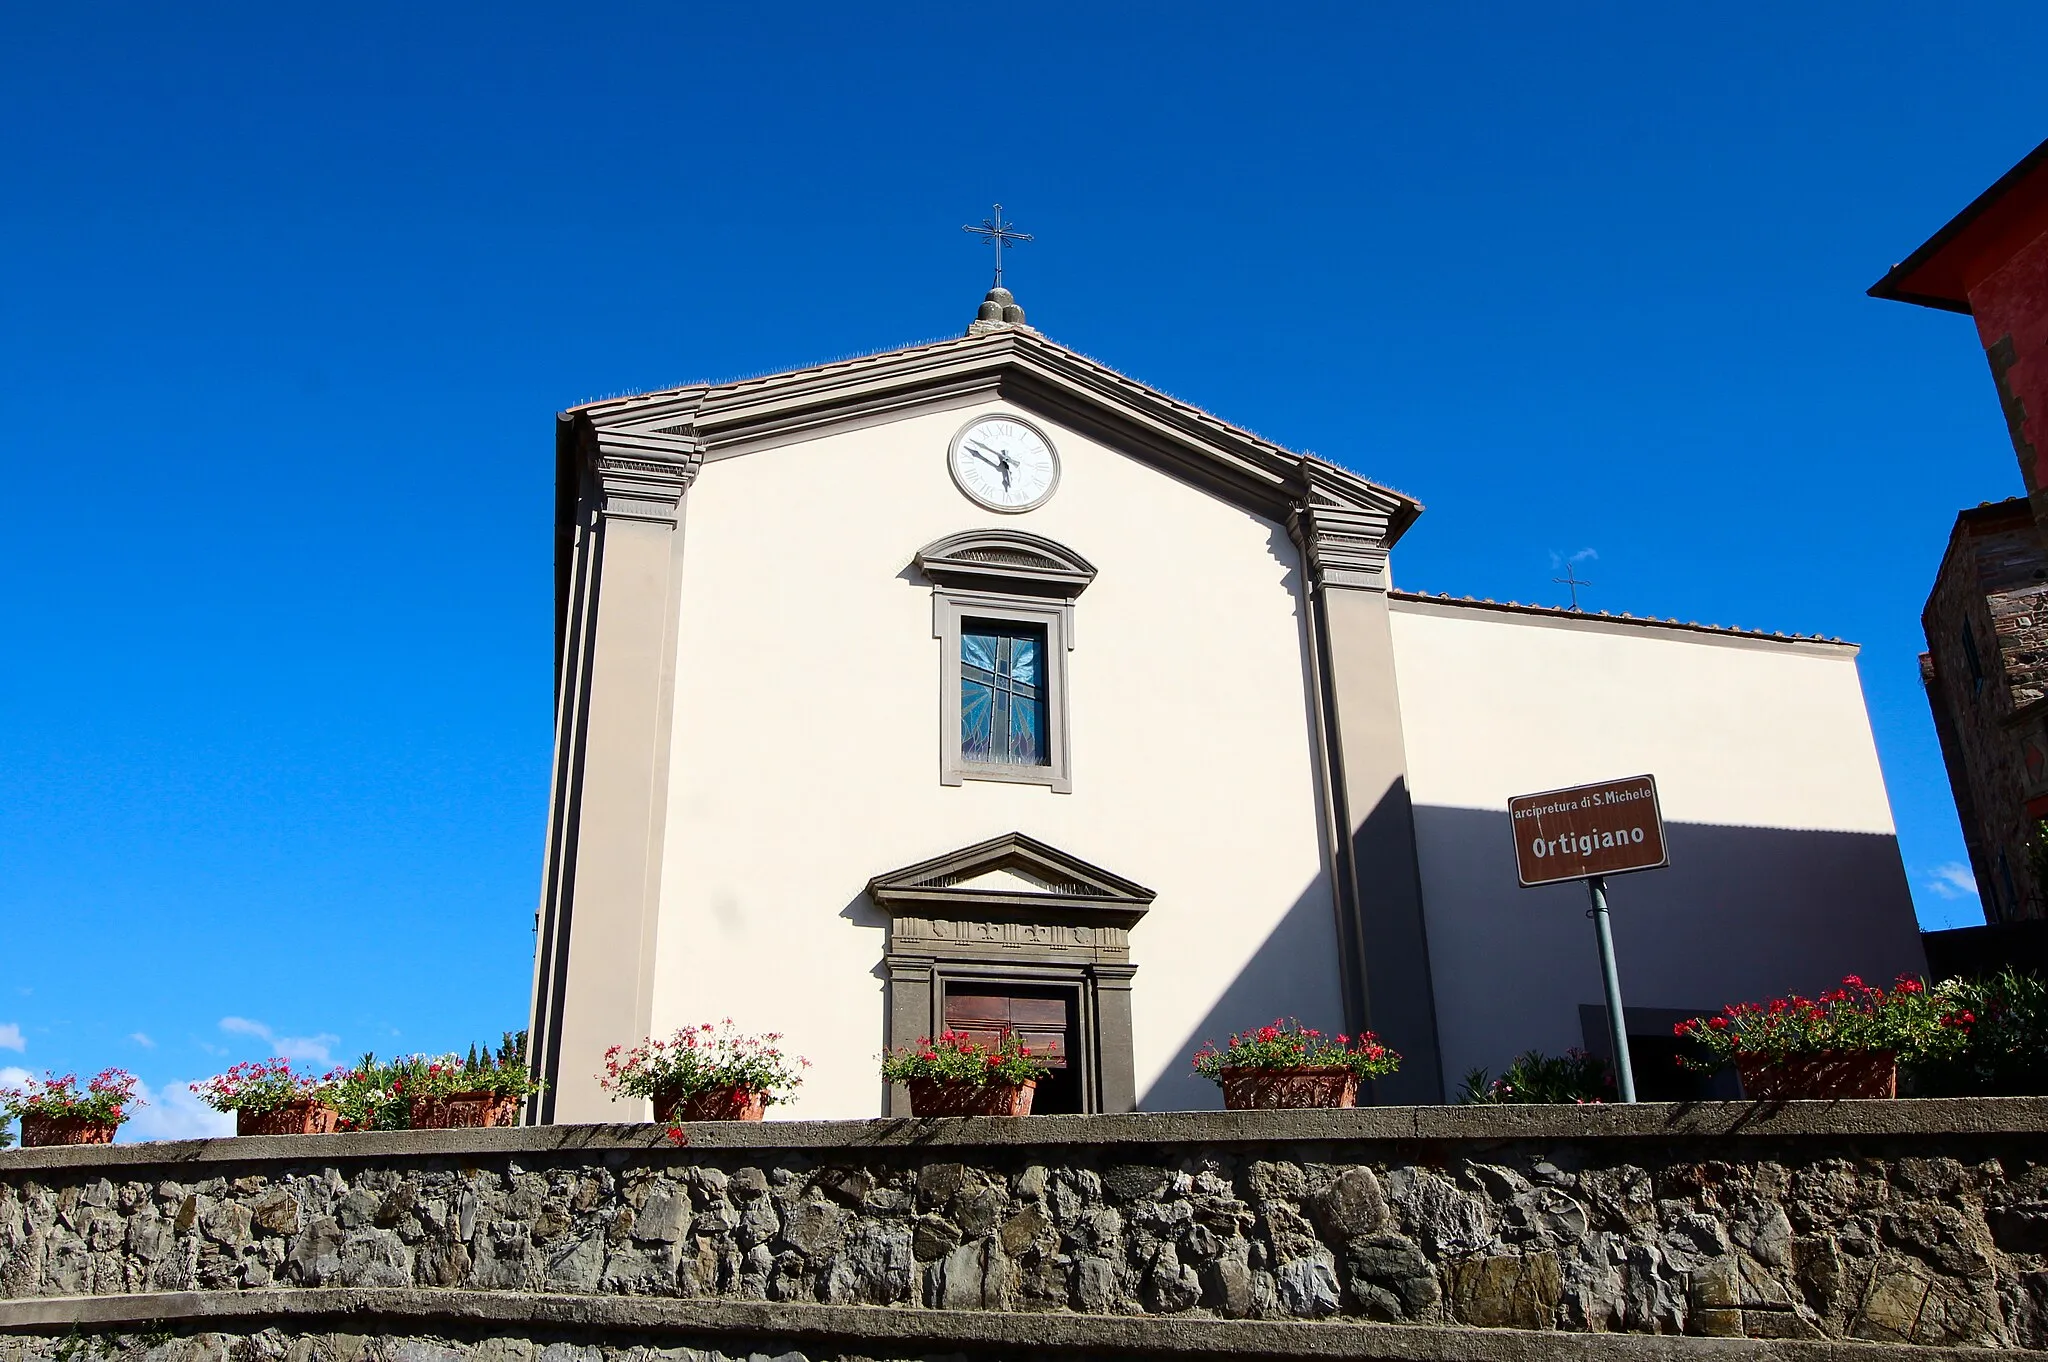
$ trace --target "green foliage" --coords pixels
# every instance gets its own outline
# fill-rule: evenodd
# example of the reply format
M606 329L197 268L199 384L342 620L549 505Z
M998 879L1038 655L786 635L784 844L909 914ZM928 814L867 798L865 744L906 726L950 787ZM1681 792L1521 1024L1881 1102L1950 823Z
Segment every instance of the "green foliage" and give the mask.
M732 1089L761 1094L765 1103L786 1102L802 1081L802 1072L810 1061L783 1052L780 1032L755 1035L739 1033L728 1018L720 1024L705 1023L680 1029L669 1039L649 1038L630 1048L613 1045L606 1052L604 1070L597 1077L616 1102L620 1096L652 1098L665 1092L686 1097L709 1091Z
M1921 1096L2008 1096L2048 1094L2048 983L2039 974L2016 972L2008 967L1990 978L1946 981L1935 990L1953 999L1962 1012L1972 1016L1967 1043L1959 1052L1933 1055L1912 1062L1904 1073L1908 1091Z
M75 1323L64 1337L58 1341L52 1352L56 1362L87 1362L104 1347L104 1341L97 1336L84 1334Z
M526 1097L546 1086L530 1075L527 1054L527 1032L506 1032L497 1048L473 1045L466 1056L412 1054L381 1061L368 1053L355 1065L326 1076L328 1099L340 1114L341 1130L393 1130L409 1128L412 1099L485 1092L501 1096Z
M121 1336L111 1332L85 1334L75 1323L67 1334L57 1342L51 1353L56 1362L93 1362L97 1358L113 1359L122 1355ZM169 1331L164 1330L165 1342L170 1338Z
M1697 1044L1703 1057L1686 1063L1696 1070L1712 1071L1740 1058L1753 1056L1773 1060L1830 1053L1891 1052L1904 1064L1931 1062L1963 1051L1975 1018L1952 980L1930 991L1921 980L1902 975L1890 991L1871 986L1852 974L1838 988L1811 1000L1796 994L1766 1002L1733 1004L1714 1016L1689 1019L1673 1028L1676 1035Z
M1333 1039L1292 1019L1279 1020L1249 1032L1231 1035L1227 1045L1219 1048L1213 1041L1205 1042L1193 1057L1193 1066L1202 1076L1221 1082L1223 1069L1236 1068L1291 1069L1336 1067L1349 1069L1361 1079L1374 1079L1397 1071L1402 1055L1383 1044L1369 1030L1355 1037L1339 1034Z
M1464 1078L1460 1102L1466 1104L1575 1104L1598 1103L1613 1100L1617 1092L1610 1067L1606 1061L1574 1047L1561 1056L1550 1056L1531 1049L1516 1057L1497 1079L1481 1068L1473 1068Z
M435 1056L413 1055L400 1062L403 1073L403 1090L407 1097L482 1093L523 1098L541 1090L544 1085L530 1075L527 1053L527 1032L505 1032L498 1047L472 1045L465 1058L451 1053Z
M882 1077L895 1083L920 1079L985 1086L991 1084L1021 1084L1042 1078L1051 1068L1042 1056L1035 1056L1014 1036L1006 1037L1000 1045L992 1048L963 1033L946 1031L935 1041L928 1037L883 1056Z
M409 1099L402 1094L403 1062L380 1062L373 1053L366 1053L357 1064L331 1080L329 1100L340 1114L339 1128L345 1130L395 1130L408 1128L410 1123Z

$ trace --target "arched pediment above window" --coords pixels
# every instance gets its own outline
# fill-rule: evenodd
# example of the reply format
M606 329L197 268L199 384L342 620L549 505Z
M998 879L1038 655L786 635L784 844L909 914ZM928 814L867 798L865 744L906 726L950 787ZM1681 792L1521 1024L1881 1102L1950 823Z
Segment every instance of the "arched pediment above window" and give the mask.
M1081 593L1096 575L1096 568L1079 554L1049 538L1015 530L987 529L954 533L925 546L915 555L916 566L937 585L969 589L1011 591L1071 599Z

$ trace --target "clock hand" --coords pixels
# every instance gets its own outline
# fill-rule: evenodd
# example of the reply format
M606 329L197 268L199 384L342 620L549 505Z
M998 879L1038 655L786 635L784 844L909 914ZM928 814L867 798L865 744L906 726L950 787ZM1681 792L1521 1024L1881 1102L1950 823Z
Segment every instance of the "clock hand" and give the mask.
M966 446L971 452L975 452L988 461L992 453L999 466L1006 468L1011 461L1006 451L990 451L976 442L969 441Z
M989 456L973 445L969 445L965 447L968 452L993 467L997 467L1001 471L1006 471L998 460Z

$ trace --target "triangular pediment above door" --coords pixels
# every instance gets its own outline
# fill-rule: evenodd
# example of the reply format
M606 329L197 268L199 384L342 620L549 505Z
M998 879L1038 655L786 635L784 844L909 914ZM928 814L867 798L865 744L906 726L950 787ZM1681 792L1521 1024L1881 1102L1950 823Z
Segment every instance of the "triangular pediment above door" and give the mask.
M1013 832L872 878L866 888L873 902L893 917L904 915L1044 918L1074 916L1129 926L1145 913L1155 897L1154 891L1024 834Z

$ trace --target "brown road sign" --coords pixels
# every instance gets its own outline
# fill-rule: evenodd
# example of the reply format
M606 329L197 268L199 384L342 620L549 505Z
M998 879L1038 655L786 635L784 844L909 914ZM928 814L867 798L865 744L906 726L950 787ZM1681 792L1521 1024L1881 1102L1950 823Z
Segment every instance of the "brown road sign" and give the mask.
M1643 776L1511 798L1509 805L1520 883L1525 887L1661 867L1669 863L1653 776Z

